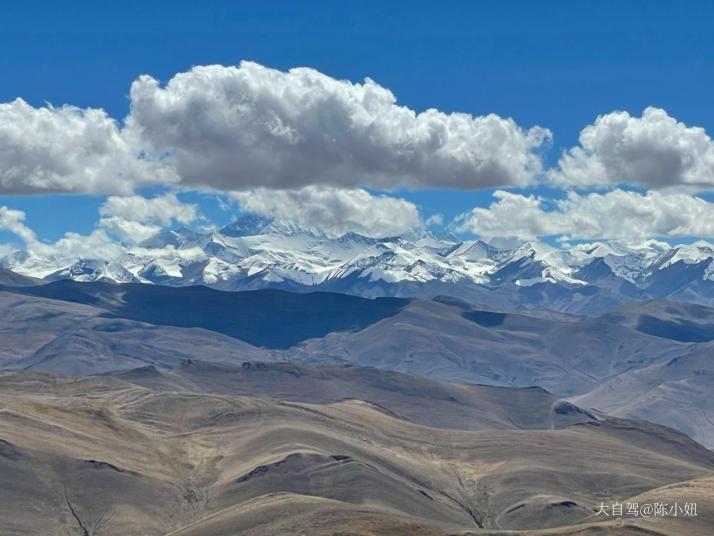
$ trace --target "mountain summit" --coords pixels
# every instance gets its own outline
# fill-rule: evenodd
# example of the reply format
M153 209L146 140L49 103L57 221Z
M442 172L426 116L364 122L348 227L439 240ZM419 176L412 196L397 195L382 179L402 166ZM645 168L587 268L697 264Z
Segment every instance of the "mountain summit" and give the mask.
M654 240L635 245L616 242L598 242L561 249L536 241L513 245L488 243L478 240L462 241L452 235L420 231L397 237L373 238L352 233L336 236L248 215L219 230L199 232L185 228L163 232L136 246L127 246L114 258L45 258L23 252L10 255L0 261L2 267L22 275L46 280L71 279L79 281L138 282L173 286L202 285L224 290L275 288L297 291L327 290L366 296L404 296L427 297L450 295L502 307L540 307L572 312L596 312L623 302L655 298L665 298L708 305L714 305L714 245L703 241L674 247Z

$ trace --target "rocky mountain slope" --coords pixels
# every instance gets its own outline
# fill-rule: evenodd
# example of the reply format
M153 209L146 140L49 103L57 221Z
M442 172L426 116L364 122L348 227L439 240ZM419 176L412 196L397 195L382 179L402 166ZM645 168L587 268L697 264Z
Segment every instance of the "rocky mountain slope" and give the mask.
M290 293L274 290L226 292L200 287L167 287L139 284L79 283L65 280L49 284L0 292L0 369L38 371L77 376L150 366L162 373L193 360L233 366L246 362L281 362L291 366L354 365L461 383L544 388L559 398L570 397L587 410L595 409L622 416L652 420L679 429L706 445L714 445L714 363L711 359L714 336L714 309L665 301L653 301L620 307L596 316L580 316L544 311L498 311L444 296L431 300L392 298L370 299L330 293ZM270 369L287 391L275 391L276 396L288 396L291 373ZM338 376L327 382L315 381L313 388L340 383ZM228 391L232 394L254 394L258 392Z
M165 380L172 388L143 387L121 378L107 376L70 379L31 373L0 375L0 512L4 534L92 534L106 536L131 534L199 536L292 534L331 535L345 531L360 536L376 534L433 536L491 534L498 530L512 530L514 534L606 534L705 535L714 521L709 483L714 473L714 455L681 434L654 425L604 417L554 430L548 421L521 429L515 422L507 429L493 429L488 420L472 431L410 423L386 408L360 400L314 403L224 393L225 383L214 384L206 370L189 368ZM598 505L642 496L653 502L675 497L698 502L698 517L647 520L640 518L610 519L596 513ZM364 382L358 375L342 379L352 393L365 390ZM506 390L491 399L492 407L513 404L512 396ZM201 383L201 389L179 387L184 382ZM304 389L308 393L315 379L308 378ZM146 377L146 371L135 371L134 377ZM424 407L425 420L434 419Z

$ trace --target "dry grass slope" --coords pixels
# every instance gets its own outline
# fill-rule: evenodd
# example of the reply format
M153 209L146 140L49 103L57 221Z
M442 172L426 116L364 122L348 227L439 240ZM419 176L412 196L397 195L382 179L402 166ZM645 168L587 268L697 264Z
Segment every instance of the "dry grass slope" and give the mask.
M711 482L714 477L714 454L672 430L630 421L606 419L557 429L504 429L460 430L427 426L404 420L385 408L354 399L328 403L289 401L175 388L158 390L109 376L68 379L28 373L0 375L0 514L3 535L94 534L101 536L136 534L185 536L328 535L585 534L693 534L714 526ZM699 502L700 516L693 522L683 519L626 525L592 518L593 508L601 501L621 500L635 496L692 497Z

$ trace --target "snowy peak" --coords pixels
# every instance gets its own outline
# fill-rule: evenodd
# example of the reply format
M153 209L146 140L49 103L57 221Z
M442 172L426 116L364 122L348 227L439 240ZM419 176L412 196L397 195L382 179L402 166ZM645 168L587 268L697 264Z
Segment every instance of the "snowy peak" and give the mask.
M271 219L252 214L244 214L233 222L220 229L220 234L231 237L235 237L252 236L260 234L272 223Z
M246 216L219 230L202 233L185 228L163 232L137 246L128 246L107 258L69 258L43 257L36 252L16 252L0 261L0 266L22 275L55 280L138 282L177 286L201 284L226 290L252 289L274 287L292 290L333 290L369 296L450 294L478 301L520 305L519 296L524 291L540 296L538 289L549 287L547 294L560 296L556 308L566 309L576 295L596 296L605 293L609 302L618 302L625 291L628 296L661 297L706 303L714 302L714 245L704 241L674 247L655 240L633 245L618 242L596 242L563 249L538 241L523 242L512 247L498 247L480 240L460 241L450 235L441 236L426 230L395 237L377 238L348 233L338 236L254 216Z
M201 245L206 239L207 235L196 232L186 228L181 228L177 230L171 230L162 232L147 240L141 243L141 247L159 249L168 247L181 248L186 248Z
M114 261L109 261L81 259L66 268L57 271L43 278L48 281L54 281L64 279L71 279L82 282L99 281L104 281L118 283L140 282L136 277L119 263Z

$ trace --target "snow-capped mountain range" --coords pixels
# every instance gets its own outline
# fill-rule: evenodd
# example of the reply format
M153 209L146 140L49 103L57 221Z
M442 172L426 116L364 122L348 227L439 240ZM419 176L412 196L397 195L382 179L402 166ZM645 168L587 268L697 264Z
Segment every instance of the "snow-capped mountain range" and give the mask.
M352 233L337 236L245 215L234 223L214 232L198 232L184 228L159 234L140 245L128 246L111 258L59 258L21 250L2 259L0 265L16 273L50 281L62 279L124 283L134 282L178 286L199 284L225 290L243 290L270 287L298 291L330 290L372 297L383 295L432 297L436 295L449 295L500 307L542 307L568 311L592 312L623 302L654 298L665 298L714 305L714 245L704 241L676 246L653 240L636 245L613 242L598 242L560 249L538 241L506 247L475 240L462 241L450 234L421 231L402 236L376 239Z

